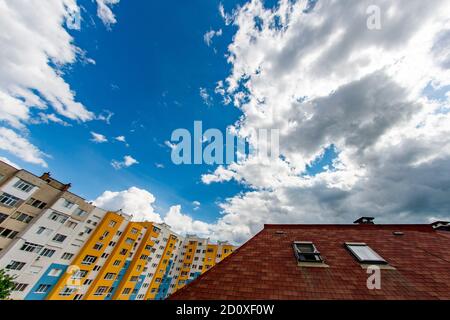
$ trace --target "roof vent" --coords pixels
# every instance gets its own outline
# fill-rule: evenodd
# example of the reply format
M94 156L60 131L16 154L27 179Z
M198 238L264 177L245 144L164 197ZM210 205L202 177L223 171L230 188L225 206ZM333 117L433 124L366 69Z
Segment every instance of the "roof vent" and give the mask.
M374 224L373 219L374 221L374 217L361 217L352 223L357 224Z
M441 231L450 231L450 222L446 221L437 221L435 222L434 222L430 225L434 228L433 229Z
M281 230L277 230L275 233L275 234L280 235L285 235L286 233L286 232Z
M393 235L398 236L402 236L405 234L403 232L399 231L395 231L394 230Z

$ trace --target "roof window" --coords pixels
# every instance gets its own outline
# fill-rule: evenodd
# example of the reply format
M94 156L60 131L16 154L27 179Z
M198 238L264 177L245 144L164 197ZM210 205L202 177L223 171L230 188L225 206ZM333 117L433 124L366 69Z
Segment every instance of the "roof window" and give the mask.
M322 263L323 261L322 257L321 257L320 253L312 242L305 242L295 241L293 244L294 252L298 262L311 262Z
M361 263L370 264L387 264L387 262L371 248L366 244L364 243L345 243L346 248L350 251L355 258Z

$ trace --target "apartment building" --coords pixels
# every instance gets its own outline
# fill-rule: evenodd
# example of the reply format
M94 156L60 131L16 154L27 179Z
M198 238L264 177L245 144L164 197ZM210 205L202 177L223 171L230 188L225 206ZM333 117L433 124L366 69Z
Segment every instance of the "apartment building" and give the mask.
M166 285L167 291L164 298L180 289L194 280L202 274L212 268L218 263L230 255L236 248L236 247L225 241L214 244L209 241L209 239L200 238L195 235L186 235L181 245L177 254L174 258L172 266L165 279L162 279Z
M5 248L22 232L26 229L28 225L42 213L46 209L54 205L70 188L70 184L64 184L52 178L48 172L38 177L24 170L19 170L1 161L0 162L0 252Z
M366 217L357 220L354 224L340 225L265 225L264 229L243 245L229 258L173 294L169 299L180 300L318 300L380 300L450 300L450 241L449 222L440 221L434 224L410 225L406 224L390 225L372 223L374 218Z
M134 222L131 216L120 212L108 212L95 206L69 191L70 184L64 184L52 178L48 172L39 177L24 170L19 170L0 161L0 256L0 267L15 277L15 287L10 298L20 300L145 300L164 299L231 254L235 248L226 242L212 244L208 240L191 235L184 237L172 231L166 223Z

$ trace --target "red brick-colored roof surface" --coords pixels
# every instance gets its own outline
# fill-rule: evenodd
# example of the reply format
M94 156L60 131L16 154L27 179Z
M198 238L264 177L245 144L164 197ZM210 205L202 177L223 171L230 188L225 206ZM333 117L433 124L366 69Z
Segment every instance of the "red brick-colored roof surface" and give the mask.
M169 299L188 300L220 300L231 299L235 300L284 299L292 300L305 299L450 299L450 233L443 231L435 231L430 225L265 225L264 229L226 259L185 287L172 295ZM381 290L369 290L367 286L368 273L344 246L344 242L365 242L388 262L395 270L381 269ZM294 241L312 241L320 252L329 268L308 267L299 266L295 257L292 245ZM394 235L393 231L402 231L403 235Z

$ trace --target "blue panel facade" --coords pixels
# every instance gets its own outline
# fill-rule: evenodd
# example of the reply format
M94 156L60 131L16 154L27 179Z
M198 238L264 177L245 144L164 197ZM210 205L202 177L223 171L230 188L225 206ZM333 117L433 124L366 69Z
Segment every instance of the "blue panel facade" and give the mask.
M135 300L137 295L137 293L140 289L142 285L145 278L145 275L141 275L140 277L139 275L138 281L135 286L133 290L133 292L130 296L130 300Z
M51 264L49 267L33 287L30 292L25 298L25 300L44 300L66 271L69 265L55 264ZM40 285L50 285L50 288L45 292L41 293L37 293L36 291ZM57 276L50 276L49 273L52 269L60 269L61 273Z
M125 261L125 262L123 267L119 273L116 279L113 283L112 287L114 287L114 290L108 294L107 295L105 298L105 300L111 300L111 298L115 293L117 291L118 285L119 285L129 266L131 262L130 260Z
M172 277L169 277L169 273L171 268L173 264L173 260L169 260L168 264L166 268L165 272L160 285L158 291L157 295L155 296L155 300L162 300L166 298L169 290L172 279Z

